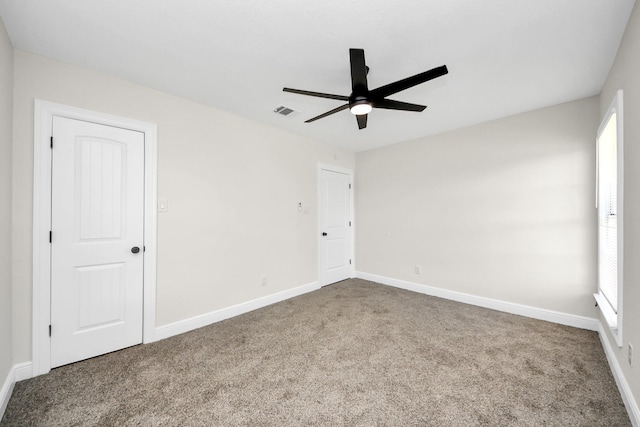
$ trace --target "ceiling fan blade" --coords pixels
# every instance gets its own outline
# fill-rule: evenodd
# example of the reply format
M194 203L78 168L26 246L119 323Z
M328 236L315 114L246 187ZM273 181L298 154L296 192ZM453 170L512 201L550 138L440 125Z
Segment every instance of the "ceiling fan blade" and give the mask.
M310 119L305 121L305 123L309 123L328 116L348 108L350 104L345 104L332 110Z
M364 49L350 49L351 78L352 82L352 91L357 94L363 93L362 94L366 93L368 89L367 78L368 67L366 67L364 53Z
M282 91L293 93L310 96L325 98L347 101L350 100L348 96L337 95L308 91L289 88L284 87Z
M361 129L366 128L367 124L367 121L368 115L366 114L362 115L356 115L356 117L359 129Z
M376 101L372 101L372 105L374 108L389 109L394 110L411 111L420 112L424 110L426 106L387 99L383 99Z
M396 93L433 79L444 75L449 72L445 64L444 66L437 67L430 70L380 87L370 91L370 96L373 98L383 98Z

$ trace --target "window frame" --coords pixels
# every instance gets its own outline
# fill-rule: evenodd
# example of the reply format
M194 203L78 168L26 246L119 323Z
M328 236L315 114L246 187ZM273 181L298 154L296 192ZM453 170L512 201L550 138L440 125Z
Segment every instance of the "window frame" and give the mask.
M623 100L623 91L618 89L598 128L596 139L596 206L598 210L597 217L597 237L598 241L597 258L598 275L597 280L597 291L594 295L597 304L619 347L622 347L623 316L624 252L624 243L623 239L624 233L624 167ZM600 186L600 170L598 161L599 145L600 138L614 114L616 118L616 161L617 167L616 176L617 188L616 192L617 242L617 252L616 256L617 262L617 313L612 307L600 288L600 216L598 202Z

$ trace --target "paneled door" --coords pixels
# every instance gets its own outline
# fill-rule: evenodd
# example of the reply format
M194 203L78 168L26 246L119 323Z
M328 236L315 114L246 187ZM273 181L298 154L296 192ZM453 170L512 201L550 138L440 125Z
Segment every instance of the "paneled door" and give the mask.
M52 148L51 285L51 367L56 367L141 343L143 330L144 136L141 132L54 116Z
M352 272L351 261L351 175L330 170L321 169L319 178L320 204L319 218L321 232L320 253L320 262L321 286L331 284L349 278Z

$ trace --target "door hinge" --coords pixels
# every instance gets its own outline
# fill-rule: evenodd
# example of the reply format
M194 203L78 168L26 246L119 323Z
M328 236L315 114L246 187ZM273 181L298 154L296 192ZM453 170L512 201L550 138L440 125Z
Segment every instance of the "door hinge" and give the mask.
M49 242L52 243L52 231L50 231L49 234Z
M52 325L49 325L48 330L49 328L49 337L51 337L52 333Z
M349 183L349 189L351 189L351 183Z
M352 264L352 260L350 258L349 262L350 266Z
M351 225L351 221L349 221L349 225L351 228L352 223Z
M53 136L51 136L50 139L50 147L52 150L53 146Z

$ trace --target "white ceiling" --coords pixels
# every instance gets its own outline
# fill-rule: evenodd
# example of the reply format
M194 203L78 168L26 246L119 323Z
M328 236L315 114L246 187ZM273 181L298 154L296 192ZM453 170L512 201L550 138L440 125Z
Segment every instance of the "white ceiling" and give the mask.
M279 0L127 0L0 0L0 14L16 48L103 71L142 84L354 151L360 151L458 128L476 123L598 94L610 69L635 0L325 0L321 1ZM349 48L365 48L370 89L446 64L450 74L391 96L396 100L429 105L423 113L375 110L369 115L368 128L359 131L354 117L346 110L307 125L303 121L339 106L343 102L281 92L284 86L313 91L350 95ZM281 104L299 112L285 118L272 111Z

